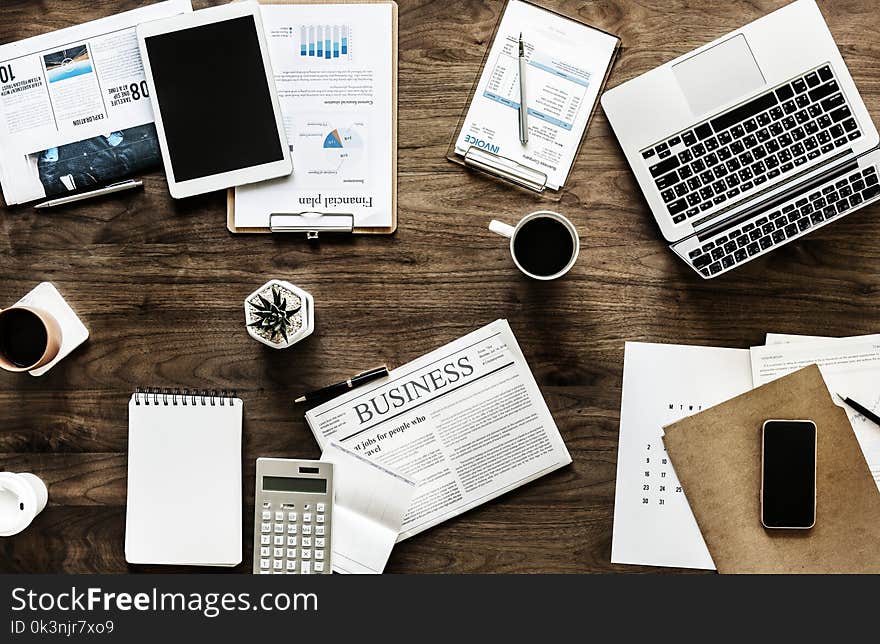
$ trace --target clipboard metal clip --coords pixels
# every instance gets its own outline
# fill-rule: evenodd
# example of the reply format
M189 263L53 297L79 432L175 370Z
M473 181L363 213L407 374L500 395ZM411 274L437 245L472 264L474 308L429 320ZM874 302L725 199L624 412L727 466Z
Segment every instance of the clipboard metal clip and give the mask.
M271 213L270 218L270 229L272 233L305 233L308 240L318 240L320 232L331 233L354 233L354 214L307 212L300 213Z
M463 158L466 165L498 177L517 185L538 193L544 192L547 182L547 175L544 173L507 158L470 145Z

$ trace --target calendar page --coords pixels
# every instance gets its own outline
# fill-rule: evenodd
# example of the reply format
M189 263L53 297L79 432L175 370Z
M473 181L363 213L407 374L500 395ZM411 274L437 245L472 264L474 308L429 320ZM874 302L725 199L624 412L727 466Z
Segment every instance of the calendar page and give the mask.
M752 389L749 350L641 343L626 343L611 562L618 563L708 569L714 569L714 565L663 444L661 428Z

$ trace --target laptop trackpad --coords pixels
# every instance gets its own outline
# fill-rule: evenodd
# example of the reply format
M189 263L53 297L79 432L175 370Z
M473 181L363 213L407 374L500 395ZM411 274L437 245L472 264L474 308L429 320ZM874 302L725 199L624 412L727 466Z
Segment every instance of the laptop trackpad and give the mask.
M714 111L721 106L741 97L745 98L764 85L765 81L744 35L739 34L701 53L673 66L673 72L695 117Z

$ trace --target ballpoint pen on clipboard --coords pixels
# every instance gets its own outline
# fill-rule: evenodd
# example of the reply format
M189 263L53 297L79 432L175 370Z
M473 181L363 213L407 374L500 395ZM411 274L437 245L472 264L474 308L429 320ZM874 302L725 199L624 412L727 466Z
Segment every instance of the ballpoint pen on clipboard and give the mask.
M525 50L521 31L519 35L518 48L519 78L520 101L519 112L519 126L520 140L522 145L526 145L529 139L528 128L528 115L526 85L526 75L527 65L525 57Z

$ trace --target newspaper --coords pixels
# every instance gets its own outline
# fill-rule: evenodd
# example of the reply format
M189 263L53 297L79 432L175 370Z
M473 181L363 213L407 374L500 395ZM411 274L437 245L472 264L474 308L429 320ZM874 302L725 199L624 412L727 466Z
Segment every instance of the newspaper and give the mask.
M499 320L393 371L382 382L365 386L307 412L306 420L323 450L332 440L417 483L418 487L404 518L398 541L418 533L570 463L571 458L507 321Z
M136 27L140 23L192 11L190 0L168 0L159 3L51 33L0 46L0 182L7 205L60 195L90 187L101 186L118 179L160 165L161 159L147 85L138 47Z
M321 461L333 463L333 483L334 499L332 513L332 572L352 574L382 574L400 532L403 518L416 490L415 483L334 442L323 451Z

